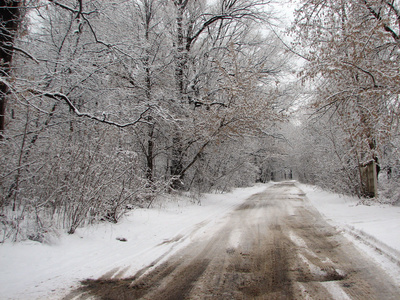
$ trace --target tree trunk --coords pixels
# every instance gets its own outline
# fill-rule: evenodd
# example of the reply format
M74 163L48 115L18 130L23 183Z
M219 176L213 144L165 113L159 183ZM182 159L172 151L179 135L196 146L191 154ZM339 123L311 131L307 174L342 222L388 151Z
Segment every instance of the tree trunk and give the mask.
M154 167L154 130L155 124L149 124L148 133L147 150L145 154L146 156L146 177L150 184L150 186L153 181ZM151 57L151 50L148 45L145 50L145 55L143 59L143 63L145 72L145 94L147 103L150 104L152 100L152 77L150 57ZM149 46L151 43L150 39L151 23L153 19L153 0L143 0L144 10L144 17L143 15L145 33L144 31L144 38ZM152 116L148 116L147 121L151 123L153 120Z
M13 58L13 44L20 21L20 7L21 1L14 1L0 0L0 19L1 23L0 32L0 76L7 77L10 75L12 58ZM5 119L7 95L9 93L9 89L7 85L3 83L0 83L0 140L3 139L5 127Z
M178 1L180 0L174 2L176 7L176 42L175 65L175 73L176 95L177 100L184 104L186 100L186 90L184 76L184 72L187 62L184 44L184 35L183 22L184 12L188 1ZM172 189L182 189L183 187L181 179L182 179L183 162L182 158L183 154L183 148L179 128L176 128L172 142L172 156L170 170L170 174L173 179L171 185Z
M146 161L147 164L146 169L146 177L149 182L153 182L154 164L154 145L153 138L154 130L154 126L152 123L150 126L149 124L149 129L147 146ZM151 117L148 118L151 120Z
M176 53L175 62L176 64L175 69L177 97L182 103L185 101L185 93L184 74L184 70L186 66L186 62L184 50L184 42L183 23L182 25L183 19L183 12L185 8L181 6L177 6L177 18L176 16L177 27Z
M173 178L171 185L172 189L182 189L183 187L182 181L183 177L183 160L182 158L183 154L181 138L180 136L177 136L173 138L172 156L170 169L170 173Z

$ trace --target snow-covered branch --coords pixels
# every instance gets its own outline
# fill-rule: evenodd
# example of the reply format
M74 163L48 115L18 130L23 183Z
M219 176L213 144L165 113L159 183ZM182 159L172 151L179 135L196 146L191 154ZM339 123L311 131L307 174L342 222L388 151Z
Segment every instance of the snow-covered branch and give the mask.
M137 119L131 122L124 123L120 123L112 121L106 119L106 114L103 114L101 118L90 113L82 112L76 107L68 96L64 94L55 92L56 93L42 92L43 91L29 90L34 94L38 95L42 95L49 98L60 101L61 100L65 102L69 107L78 117L82 117L87 118L103 123L121 128L128 127L141 123L152 124L147 121L144 118L147 112L149 112L152 108L151 106L147 107L144 111L141 112Z
M71 12L77 14L77 18L78 17L81 15L89 15L96 12L97 11L84 12L83 9L83 5L82 0L78 0L78 3L79 9L77 9L73 8L54 0L47 0L50 2L57 6L58 6Z

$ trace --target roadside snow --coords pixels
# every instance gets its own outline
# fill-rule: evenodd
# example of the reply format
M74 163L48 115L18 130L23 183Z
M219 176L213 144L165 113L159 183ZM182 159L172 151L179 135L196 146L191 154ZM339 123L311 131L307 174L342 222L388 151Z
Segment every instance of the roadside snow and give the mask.
M297 185L303 190L313 206L317 208L326 218L334 223L343 227L347 226L363 232L379 240L390 247L400 251L400 207L382 204L370 205L371 206L362 205L358 205L359 199L355 197L344 196L328 192L315 187L302 184Z
M30 241L15 244L7 243L0 246L0 299L54 299L61 298L79 285L79 281L88 278L98 278L106 274L110 277L119 275L130 276L154 261L163 258L187 244L194 235L200 236L203 231L217 230L222 225L226 216L250 196L266 189L268 185L256 185L255 187L243 189L237 189L227 194L207 194L201 197L201 206L186 199L180 198L164 202L161 207L150 209L138 209L131 212L118 224L104 223L84 228L78 229L74 235L63 234L57 242L51 245L42 244ZM124 239L128 241L119 241Z
M400 207L384 204L358 205L359 199L355 197L344 196L324 191L316 187L297 183L297 186L305 192L306 196L310 202L325 218L332 225L343 231L344 235L363 251L381 265L385 271L400 284Z

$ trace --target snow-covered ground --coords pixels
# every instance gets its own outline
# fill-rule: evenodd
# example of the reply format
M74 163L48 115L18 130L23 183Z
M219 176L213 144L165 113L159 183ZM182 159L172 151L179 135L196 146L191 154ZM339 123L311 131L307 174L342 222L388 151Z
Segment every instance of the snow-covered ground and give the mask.
M79 284L80 279L97 278L105 274L112 274L130 276L158 259L164 259L173 252L189 243L194 236L200 237L205 230L209 234L221 227L227 219L226 216L251 195L263 191L269 184L243 189L237 189L227 194L208 194L201 197L201 206L182 198L168 201L158 208L148 209L139 209L132 211L118 224L104 223L78 230L74 235L63 234L51 245L29 241L16 244L7 243L0 246L0 299L59 299ZM357 206L358 199L329 193L310 186L297 184L306 194L309 202L325 216L330 223L338 228L363 250L374 257L384 268L390 268L389 263L399 264L395 260L400 258L400 208L386 205ZM378 256L376 249L381 251ZM127 239L122 241L117 239Z

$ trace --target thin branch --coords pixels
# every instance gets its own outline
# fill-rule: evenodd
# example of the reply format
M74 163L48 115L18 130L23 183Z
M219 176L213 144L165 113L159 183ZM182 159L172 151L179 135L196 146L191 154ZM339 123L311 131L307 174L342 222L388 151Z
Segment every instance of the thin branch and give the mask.
M20 165L16 168L10 171L6 174L0 177L0 179L3 179L17 171L25 167L35 163L38 161L36 160L34 161L28 162L24 164Z
M285 48L294 54L307 61L311 61L310 60L301 54L297 52L287 45L279 35L273 28L272 26L269 26L271 30L276 36L284 46Z
M5 45L10 47L15 51L20 52L32 60L37 64L39 64L39 61L34 57L30 54L24 50L20 48L19 48L14 45L10 43L4 43Z
M211 141L211 139L209 140L207 140L200 148L190 163L180 172L179 176L182 177L186 172L200 157L203 152L207 146Z
M236 1L232 1L228 6L227 4L228 11L224 12L224 11L217 15L213 15L207 19L197 31L192 35L187 38L186 49L189 50L193 42L201 35L203 31L207 29L214 23L220 20L239 20L245 18L251 18L255 20L262 20L262 16L256 15L258 14L250 9L257 6L262 6L267 3L257 3L253 4L253 3L246 5L240 7L234 8Z
M345 65L346 64L350 65L356 68L361 71L370 76L373 82L374 87L376 88L377 87L381 87L377 85L376 82L375 78L369 71L365 70L358 66L350 62L342 61Z
M341 94L343 94L348 92L352 92L355 90L353 89L349 89L347 90L343 90L335 93L326 98L325 101L330 101L330 102L322 106L317 109L311 114L310 115L308 119L310 119L321 112L322 111L324 111L323 115L325 115L333 106L335 104L339 105L341 103L338 103L344 100L341 98L337 98L332 101L329 100ZM337 106L335 111L336 113L337 108Z
M367 8L370 12L375 18L377 20L382 23L383 28L384 26L385 31L391 34L394 40L398 43L400 42L400 38L399 36L389 25L382 21L382 17L381 17L380 13L377 13L366 0L363 1Z
M394 5L394 4L388 1L385 1L385 2L393 11L396 15L397 19L400 21L400 12Z
M291 146L292 146L287 139L283 134L276 134L268 133L267 131L260 129L260 132L266 135L275 139L283 140L284 141L290 145Z
M96 42L105 46L110 49L114 49L126 56L132 58L134 58L133 57L119 48L114 45L110 44L98 39L98 37L94 29L89 20L86 16L96 12L96 11L87 12L83 12L83 5L82 0L78 0L79 8L79 10L70 7L60 3L54 0L47 0L50 2L54 4L75 14L76 14L76 19L79 19L81 16L84 21L85 21L89 28Z
M101 40L99 40L97 35L89 20L84 16L83 17L83 18L88 26L96 42L97 43L98 43L105 46L110 49L114 49L124 55L133 59L134 59L131 55L125 52L116 46L112 44L107 43Z
M188 44L191 45L193 41L197 39L202 32L210 26L210 25L219 20L228 19L233 19L233 17L228 15L219 15L211 18L205 22L204 22L202 26L192 37L188 37Z
M57 6L58 6L71 12L78 15L77 16L76 18L77 18L81 15L89 15L95 12L97 11L83 12L82 7L82 0L78 0L79 5L79 9L77 10L64 4L57 2L59 1L51 0L47 0L50 2Z

